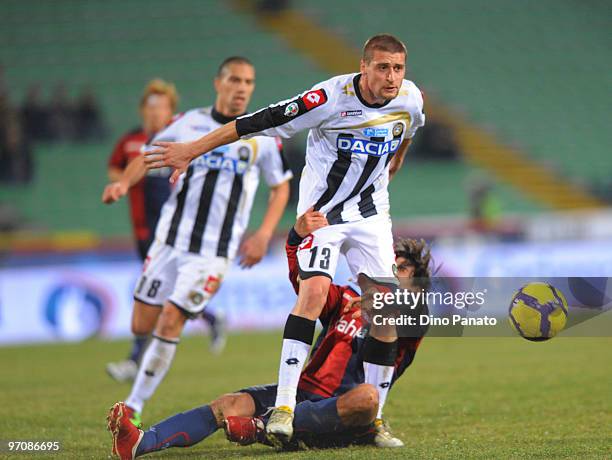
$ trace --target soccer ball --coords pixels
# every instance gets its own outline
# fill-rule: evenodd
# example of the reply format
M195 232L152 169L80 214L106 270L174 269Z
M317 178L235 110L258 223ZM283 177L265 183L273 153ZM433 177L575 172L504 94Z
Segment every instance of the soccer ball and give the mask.
M513 328L524 338L533 341L542 341L550 339L560 332L565 327L568 313L567 301L561 292L549 284L538 282L533 282L525 285L516 292L512 299L509 310L509 320Z

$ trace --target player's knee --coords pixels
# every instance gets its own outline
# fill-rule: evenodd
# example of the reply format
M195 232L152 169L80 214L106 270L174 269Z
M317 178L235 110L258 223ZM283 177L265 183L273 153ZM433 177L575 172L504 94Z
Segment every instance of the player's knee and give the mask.
M243 415L245 403L246 402L242 400L249 395L241 393L232 393L230 394L226 394L215 400L210 404L211 409L215 415L217 421L222 422L227 416Z
M131 324L131 332L135 335L142 335L140 336L149 335L153 330L155 325L154 321L153 323L148 322L133 316Z
M137 321L137 320L133 319L131 325L131 330L132 334L137 335L146 335L150 333L152 331L146 331L142 324Z
M322 308L326 301L329 289L329 282L328 278L322 277L310 278L307 283L303 283L300 287L300 291L299 300L305 309L311 309Z
M356 412L358 413L364 424L370 423L375 419L378 409L379 398L377 388L370 384L364 384L359 387L359 397L356 398L355 405Z
M160 337L173 338L179 337L186 319L182 312L175 306L170 304L171 305L165 305L157 322L156 332Z

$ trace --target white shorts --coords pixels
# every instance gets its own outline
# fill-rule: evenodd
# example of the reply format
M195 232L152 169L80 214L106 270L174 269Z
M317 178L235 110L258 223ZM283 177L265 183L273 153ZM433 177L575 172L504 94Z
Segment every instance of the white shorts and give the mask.
M188 317L192 317L203 311L209 301L218 289L231 262L228 258L204 256L178 250L155 239L148 252L143 267L143 272L139 279L134 292L135 299L149 305L161 307L168 300L184 312Z
M332 225L318 229L304 239L298 248L297 254L300 278L305 279L318 275L324 275L333 279L340 254L345 255L351 273L356 281L360 272L375 280L387 281L395 280L394 270L395 258L391 221L389 214L383 214L370 217L360 221Z

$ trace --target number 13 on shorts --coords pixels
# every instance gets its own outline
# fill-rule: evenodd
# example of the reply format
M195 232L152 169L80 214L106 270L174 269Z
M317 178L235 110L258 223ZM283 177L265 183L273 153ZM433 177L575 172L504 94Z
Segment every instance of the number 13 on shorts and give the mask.
M339 251L334 245L328 243L316 244L312 235L308 235L298 248L297 254L300 277L302 279L306 279L313 276L324 275L333 279L338 261Z

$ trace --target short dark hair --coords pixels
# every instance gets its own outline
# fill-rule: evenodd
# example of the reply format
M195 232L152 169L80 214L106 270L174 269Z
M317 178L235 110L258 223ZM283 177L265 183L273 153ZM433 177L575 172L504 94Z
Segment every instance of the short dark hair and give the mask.
M240 56L232 56L227 58L222 62L218 68L217 75L218 77L222 75L229 65L234 64L245 64L255 67L250 60L244 57Z
M396 258L401 257L405 258L414 269L413 278L417 279L420 288L429 289L430 285L431 269L430 271L431 253L428 244L422 239L418 240L414 239L401 238L394 243L394 250Z
M378 34L373 36L366 41L364 45L362 58L366 63L370 62L373 56L373 52L376 50L384 51L392 53L402 53L407 56L407 49L403 42L396 37L390 34Z

